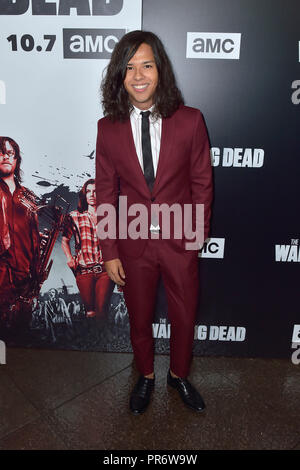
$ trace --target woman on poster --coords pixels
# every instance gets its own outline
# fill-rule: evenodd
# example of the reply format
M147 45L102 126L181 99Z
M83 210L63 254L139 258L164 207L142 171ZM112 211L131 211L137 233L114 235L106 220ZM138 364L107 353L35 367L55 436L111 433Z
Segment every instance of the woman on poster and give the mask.
M99 240L97 236L96 229L97 220L96 211L95 179L89 179L83 186L79 194L79 200L77 210L73 211L69 214L73 225L73 230L71 225L65 231L62 238L62 248L66 256L68 265L72 270L76 278L76 282L85 308L87 318L91 318L95 317L99 319L103 316L103 310L112 288L110 279L104 267ZM75 247L75 257L71 254L70 241L74 233L74 228L76 229L80 239L80 245Z

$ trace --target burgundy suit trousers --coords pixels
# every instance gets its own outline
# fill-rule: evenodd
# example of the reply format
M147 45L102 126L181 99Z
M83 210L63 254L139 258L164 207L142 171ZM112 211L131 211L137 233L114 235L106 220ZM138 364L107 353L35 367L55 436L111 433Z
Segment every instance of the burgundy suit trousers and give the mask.
M151 374L154 370L154 343L152 329L158 283L161 275L163 280L167 298L168 310L168 318L171 324L170 351L170 368L178 377L186 377L189 371L192 354L195 321L197 306L199 281L198 272L198 251L175 251L170 244L170 240L156 239L149 239L141 257L137 258L121 257L122 262L126 277L126 284L123 289L130 321L131 340L135 359L138 370L143 375Z

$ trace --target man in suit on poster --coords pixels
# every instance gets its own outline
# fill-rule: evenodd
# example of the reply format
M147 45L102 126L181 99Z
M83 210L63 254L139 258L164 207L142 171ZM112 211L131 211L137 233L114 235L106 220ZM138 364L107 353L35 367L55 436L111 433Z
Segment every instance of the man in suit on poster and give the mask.
M98 229L106 270L113 281L123 287L125 299L129 314L132 346L137 367L141 375L130 396L130 409L135 415L144 412L148 406L154 385L154 348L152 326L158 282L161 275L166 291L168 306L168 315L171 325L170 352L170 368L166 382L178 391L185 404L194 410L201 411L205 406L202 397L187 379L191 360L199 281L198 276L198 260L199 240L203 242L208 235L212 192L212 176L208 137L200 110L184 106L181 94L177 87L171 64L162 44L157 36L150 32L134 31L125 35L115 47L102 86L104 117L98 123L96 170L96 194L99 220ZM202 234L198 223L199 207L204 208ZM112 207L117 207L119 202L119 219L116 227ZM169 217L164 217L162 208L170 208ZM183 219L189 228L182 233ZM138 225L141 231L138 237L135 231ZM189 244L193 234L196 241ZM185 208L190 217L183 215ZM148 217L142 216L145 208ZM139 212L140 218L135 217Z

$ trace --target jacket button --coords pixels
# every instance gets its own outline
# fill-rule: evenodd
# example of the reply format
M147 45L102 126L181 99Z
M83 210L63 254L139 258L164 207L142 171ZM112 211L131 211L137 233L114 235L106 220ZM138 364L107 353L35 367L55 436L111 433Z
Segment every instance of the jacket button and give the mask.
M152 197L151 200L151 202L154 202L155 201L155 197Z

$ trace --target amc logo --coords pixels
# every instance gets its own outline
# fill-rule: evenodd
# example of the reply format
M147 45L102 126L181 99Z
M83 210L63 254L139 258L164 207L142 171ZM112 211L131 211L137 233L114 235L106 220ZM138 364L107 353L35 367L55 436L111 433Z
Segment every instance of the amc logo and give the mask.
M187 32L187 37L186 58L193 58L216 59L239 59L240 53L241 33L223 33L193 32Z
M204 258L224 258L224 254L225 240L224 238L210 238L209 241L205 242L202 248L199 252L199 257Z
M63 29L64 58L75 59L109 59L116 43L119 41L126 31L123 29Z

